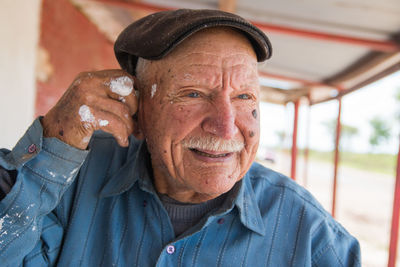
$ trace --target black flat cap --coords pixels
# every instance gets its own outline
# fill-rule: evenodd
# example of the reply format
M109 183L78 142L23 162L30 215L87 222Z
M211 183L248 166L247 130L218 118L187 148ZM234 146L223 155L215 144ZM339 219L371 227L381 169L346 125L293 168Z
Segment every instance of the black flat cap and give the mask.
M138 57L151 60L161 59L176 47L180 43L188 37L200 30L212 27L225 26L235 28L244 34L250 41L256 53L258 62L263 61L271 57L272 49L270 42L266 35L259 29L244 19L237 15L219 10L203 10L181 9L180 10L164 11L155 13L136 21L123 30L115 42L114 49L116 57L121 67L129 73L134 75Z

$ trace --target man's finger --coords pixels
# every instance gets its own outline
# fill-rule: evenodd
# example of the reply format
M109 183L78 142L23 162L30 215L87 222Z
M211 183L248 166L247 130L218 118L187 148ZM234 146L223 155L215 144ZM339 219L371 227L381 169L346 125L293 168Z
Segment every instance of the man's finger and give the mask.
M102 130L111 134L112 134L117 141L121 146L126 146L129 144L128 139L129 135L133 133L133 128L132 119L128 124L126 120L112 112L96 108L90 108L90 112L92 115L92 120L88 125L87 123L83 125L84 129L90 125L94 130Z
M134 85L134 78L129 75L122 75L124 76L112 77L110 78L109 82L106 82L105 85L108 86L107 95L111 98L119 101L126 104L129 108L131 116L136 113L138 104L137 98L135 94Z
M99 110L101 110L112 113L120 118L126 124L129 131L133 131L133 123L130 109L126 103L123 103L113 99L111 99L107 97L97 97L92 100L91 106Z

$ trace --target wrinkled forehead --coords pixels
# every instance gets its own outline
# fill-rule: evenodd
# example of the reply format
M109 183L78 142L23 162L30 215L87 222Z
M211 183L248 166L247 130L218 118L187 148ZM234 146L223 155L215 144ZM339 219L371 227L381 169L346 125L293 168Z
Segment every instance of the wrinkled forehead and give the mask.
M167 67L169 72L184 72L191 71L211 70L217 68L222 69L233 68L245 70L248 72L257 73L257 57L251 44L245 36L235 30L225 27L212 28L201 31L195 34L183 42L173 51L163 59L155 62L158 67L158 71L164 71Z
M193 79L205 78L216 79L222 75L222 72L228 69L235 73L235 79L244 83L258 84L257 58L252 45L248 39L242 33L227 27L217 27L203 30L196 33L191 36L178 45L175 49L162 59L149 61L143 60L139 60L137 71L138 76L154 82L162 80L175 81L183 75L190 74ZM141 63L146 62L146 64Z

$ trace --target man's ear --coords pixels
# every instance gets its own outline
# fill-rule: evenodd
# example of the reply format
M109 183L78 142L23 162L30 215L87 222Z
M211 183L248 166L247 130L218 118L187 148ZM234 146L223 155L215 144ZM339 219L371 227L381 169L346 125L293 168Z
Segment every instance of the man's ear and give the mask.
M140 96L139 90L140 86L141 86L139 81L136 76L133 76L134 81L134 85L135 95L137 99L137 110L135 114L132 117L134 125L133 135L139 140L143 140L145 138L142 129L142 123L138 122L140 121L139 117L140 118L139 114L141 113L143 109L142 102L143 96Z
M140 117L140 113L143 112L142 109L142 102L139 98L138 104L138 108L137 111L133 116L133 122L134 126L133 134L138 140L142 140L145 138L144 133L142 130L143 128Z

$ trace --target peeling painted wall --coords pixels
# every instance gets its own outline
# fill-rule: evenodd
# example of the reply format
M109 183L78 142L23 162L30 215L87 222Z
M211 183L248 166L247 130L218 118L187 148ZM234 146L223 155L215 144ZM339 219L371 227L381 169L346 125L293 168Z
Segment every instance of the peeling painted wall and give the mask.
M0 50L0 147L12 148L36 116L43 115L49 110L68 87L79 72L112 68L120 68L114 57L113 46L83 14L67 0L31 0L27 1L19 0L1 0L0 5L0 33L1 37Z
M39 44L41 53L38 59L40 63L38 70L37 93L35 115L43 115L53 106L72 82L74 78L78 73L83 71L98 70L109 68L120 68L114 56L113 45L80 11L67 0L43 0L41 23L40 27L41 31Z
M23 133L33 120L35 96L35 81L34 72L36 48L39 32L39 28L40 0L2 0L0 3L0 102L0 147L5 147L12 148Z

